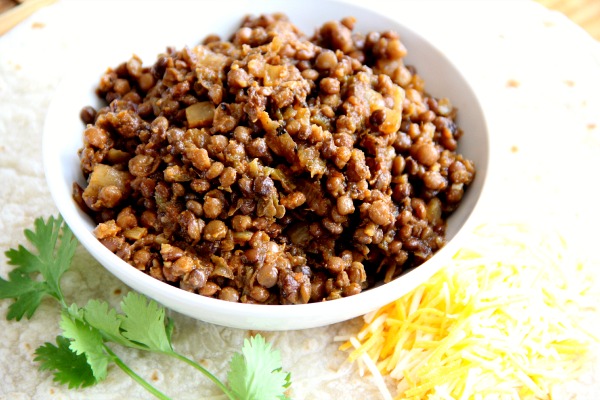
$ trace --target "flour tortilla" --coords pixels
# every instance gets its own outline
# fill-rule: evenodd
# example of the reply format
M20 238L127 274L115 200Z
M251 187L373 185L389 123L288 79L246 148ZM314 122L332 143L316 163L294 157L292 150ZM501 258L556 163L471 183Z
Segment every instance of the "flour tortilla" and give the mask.
M78 34L85 31L85 24L79 25L80 31L61 29L73 16L68 13L71 3L62 3L43 9L12 31L0 38L0 205L0 275L5 277L11 267L6 264L5 250L24 242L23 229L31 227L35 217L56 215L57 211L51 200L45 181L41 157L41 135L45 113L64 71L64 64L76 59L77 49L83 43ZM96 387L74 391L53 382L51 373L38 371L33 351L46 341L53 341L58 332L59 311L52 301L45 301L33 319L19 322L0 320L0 400L49 399L149 399L149 395L116 367L111 366L107 380ZM294 399L378 399L378 393L371 376L360 377L356 366L344 362L346 354L339 352L334 337L355 333L362 323L361 318L331 326L300 331L261 333L281 352L284 368L292 372ZM569 76L567 69L557 71L565 75L544 77L543 82L558 85L568 79L575 81L564 104L556 104L553 97L541 96L531 92L506 92L505 83L510 78L527 79L525 75L512 76L508 73L518 71L519 61L494 70L481 70L479 77L489 90L502 92L503 101L513 101L519 106L536 103L523 111L543 113L544 109L559 110L568 122L573 121L571 137L577 135L577 144L590 153L600 149L598 128L600 112L592 113L590 107L598 104L598 98L585 91L586 83L577 81L581 76ZM199 361L221 379L225 379L228 361L252 332L226 328L201 322L170 312L175 322L174 344L178 351ZM132 368L176 399L223 399L214 385L191 369L165 357L124 350L119 353ZM80 305L92 298L99 298L116 305L128 288L108 273L82 248L78 248L72 267L63 280L66 297ZM485 65L489 68L513 54L526 51L516 46L522 41L518 33L530 29L532 24L539 30L550 20L549 28L571 30L564 19L518 3L509 6L531 18L526 23L519 19L505 32L489 34L495 41L503 33L506 47L498 46L499 56L492 50L480 58L497 57ZM525 143L521 153L510 152L507 140L501 156L515 164L511 175L496 175L496 182L511 182L514 187L528 188L532 181L518 179L520 168L528 166L526 174L537 174L536 188L557 195L559 186L526 158L532 156ZM562 389L562 398L593 399L600 392L598 368L594 366L583 375L581 382L572 382ZM490 122L501 125L505 115L490 111ZM487 94L489 110L494 110L497 93ZM10 301L0 301L0 317L5 315ZM510 138L520 137L524 132L512 133L508 129L504 132ZM452 5L465 8L465 2ZM547 58L555 57L548 49ZM459 40L465 35L454 33ZM581 220L588 216L582 211ZM442 41L449 48L451 43ZM411 2L413 8L420 6Z

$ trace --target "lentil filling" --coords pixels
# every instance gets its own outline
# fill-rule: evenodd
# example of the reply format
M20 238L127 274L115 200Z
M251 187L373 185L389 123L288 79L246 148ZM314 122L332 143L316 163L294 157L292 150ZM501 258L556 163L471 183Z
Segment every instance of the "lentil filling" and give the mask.
M94 234L102 244L134 267L155 278L188 291L228 301L267 304L303 304L354 295L381 282L388 282L427 260L445 244L446 218L456 209L475 174L475 165L455 151L462 132L455 122L457 111L448 99L429 96L416 69L403 63L407 51L395 31L355 33L353 17L325 23L308 38L282 14L246 17L228 41L212 35L196 47L168 48L148 67L136 55L102 76L96 91L107 104L97 110L89 106L82 108L81 117L86 126L79 156L87 187L74 184L74 199L97 223Z

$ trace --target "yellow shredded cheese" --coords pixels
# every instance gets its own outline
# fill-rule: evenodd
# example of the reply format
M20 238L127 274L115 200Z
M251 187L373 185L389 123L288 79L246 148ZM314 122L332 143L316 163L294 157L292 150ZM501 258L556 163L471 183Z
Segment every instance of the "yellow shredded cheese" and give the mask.
M557 235L535 232L522 225L489 225L476 228L467 248L459 250L450 263L428 281L404 297L365 316L365 323L361 330L339 347L350 352L349 361L365 362L385 399L393 398L382 377L389 376L395 384L396 399L551 399L553 385L573 379L580 370L590 345L600 340L580 325L582 309L591 285L582 272L584 266L567 252L565 241Z

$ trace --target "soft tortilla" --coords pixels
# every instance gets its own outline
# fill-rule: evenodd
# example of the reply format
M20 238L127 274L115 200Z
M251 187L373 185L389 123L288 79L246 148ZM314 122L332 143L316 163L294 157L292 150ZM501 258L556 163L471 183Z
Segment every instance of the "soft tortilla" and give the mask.
M502 129L504 136L494 143L503 147L499 158L507 167L493 178L505 189L496 193L507 209L515 204L506 195L507 187L516 192L528 190L532 187L560 198L562 184L546 174L552 165L526 137L529 129L545 129L531 123L551 114L557 130L571 125L568 137L572 142L569 148L581 149L582 154L590 156L600 150L600 112L598 91L585 90L590 85L581 63L590 59L578 60L578 76L570 76L569 61L561 62L550 48L540 47L535 59L528 60L527 68L519 70L522 61L510 59L527 53L528 46L540 38L527 40L519 34L536 25L540 31L544 22L554 30L561 29L570 34L572 29L565 20L528 5L502 3L511 12L527 16L518 19L504 31L488 35L487 40L499 40L496 35L504 35L495 50L480 48L478 73L491 124ZM55 5L41 11L0 39L0 244L0 275L5 276L10 269L6 264L5 250L24 242L23 229L31 227L35 217L57 214L46 185L41 160L41 135L44 115L63 72L63 60L69 60L81 43L74 34L61 28L69 15L68 3ZM53 302L46 301L32 320L19 322L0 320L0 399L148 399L149 395L113 365L106 382L91 388L75 391L53 383L51 373L38 371L33 352L40 345L59 334L59 311ZM263 332L269 342L281 350L284 367L293 373L293 397L300 399L378 399L378 392L370 376L360 377L357 368L344 362L345 354L338 351L333 337L356 332L362 321L358 319L323 328L275 333ZM170 313L176 324L173 343L179 351L199 361L221 378L225 378L228 360L251 332L220 327ZM223 398L211 383L191 369L165 357L124 350L120 354L137 372L177 399ZM128 289L93 260L85 250L79 247L72 267L63 280L66 297L81 305L91 298L104 299L115 305ZM564 398L593 399L600 390L600 371L596 368L588 371L579 382L573 382L560 390ZM570 228L574 232L587 225L584 220L599 217L588 215L592 202L580 199L580 210ZM558 105L555 97L535 92L539 83L564 92L568 78L568 96ZM520 92L505 88L505 81L518 78L524 87ZM468 35L454 32L455 37L440 41L448 48ZM505 120L510 101L515 108L512 118L523 117L518 123ZM551 208L536 211L550 218L563 218ZM0 301L0 315L5 316L9 301ZM507 215L496 209L493 214L502 221ZM528 211L517 212L517 217L528 219ZM523 124L525 112L532 116L529 124ZM549 60L559 65L550 71L547 67ZM412 4L415 16L419 14L419 5ZM585 157L579 156L579 163L586 163Z

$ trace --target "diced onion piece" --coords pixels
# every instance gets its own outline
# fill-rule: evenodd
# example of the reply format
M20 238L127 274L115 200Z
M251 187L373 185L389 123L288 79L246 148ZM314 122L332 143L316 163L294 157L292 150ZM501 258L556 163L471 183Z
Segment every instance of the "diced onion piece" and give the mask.
M94 168L92 173L89 178L89 186L105 187L110 186L115 186L124 191L131 176L128 172L118 170L111 166L103 164L97 164Z
M147 228L138 226L127 230L123 233L126 238L132 240L138 240L146 236L147 234Z
M185 112L189 128L193 128L210 126L213 121L215 109L214 105L209 101L195 103L186 108Z
M397 110L387 109L385 114L386 116L385 120L379 128L383 133L389 134L397 132L400 128L402 120L402 112Z
M276 86L280 84L282 80L286 79L288 74L287 66L283 65L274 65L266 64L264 74L263 80L264 86Z

